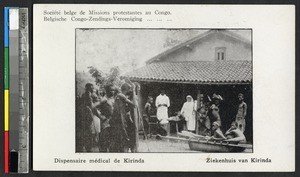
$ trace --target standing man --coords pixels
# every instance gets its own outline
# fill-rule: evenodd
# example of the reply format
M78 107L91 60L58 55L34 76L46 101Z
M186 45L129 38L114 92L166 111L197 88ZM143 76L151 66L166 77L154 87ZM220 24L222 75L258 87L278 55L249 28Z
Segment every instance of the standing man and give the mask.
M111 130L110 124L109 122L111 118L113 113L113 109L115 100L115 96L117 92L117 88L112 85L107 85L105 88L106 95L105 96L98 107L101 113L102 114L98 117L101 119L101 130L99 138L99 151L102 152L110 152L110 137L112 129Z
M211 131L210 133L211 127L211 123L209 118L207 114L208 114L208 109L203 103L198 110L197 112L199 115L199 119L197 120L199 124L199 131L200 135L210 135Z
M83 145L85 148L87 152L91 152L91 150L93 143L93 133L95 130L95 126L93 120L94 116L94 112L93 110L99 103L95 98L94 88L93 84L89 83L88 82L85 86L85 92L82 96L81 99L80 114L81 118L82 132L83 136L79 138L80 140L78 141L82 141Z
M157 118L160 122L160 123L167 132L167 135L169 135L170 130L169 126L168 117L168 108L170 105L170 101L168 96L166 96L165 91L166 90L161 90L161 92L159 96L158 95L155 101L155 105L157 108Z
M112 117L110 120L110 126L111 126L113 130L111 135L111 139L110 152L127 152L130 148L131 152L135 152L135 128L134 121L130 113L133 108L137 106L129 99L128 98L132 92L133 89L135 89L134 84L131 85L127 83L124 83L121 87L121 93L116 94L115 100Z
M247 111L247 105L244 101L244 95L241 93L238 94L239 104L238 109L236 117L236 121L239 129L243 132L245 131L245 119Z
M164 90L161 90L161 92L159 96L157 96L155 103L156 108L157 106L157 118L162 124L164 123L168 123L168 108L170 105L169 97L167 96L166 95Z
M210 111L210 116L209 116L211 120L211 122L218 122L220 126L222 125L221 121L220 112L219 114L220 110L220 104L222 100L223 102L223 97L222 99L221 95L217 95L215 92L212 97L212 100L208 95L208 98L210 102L211 106L210 107L211 113Z

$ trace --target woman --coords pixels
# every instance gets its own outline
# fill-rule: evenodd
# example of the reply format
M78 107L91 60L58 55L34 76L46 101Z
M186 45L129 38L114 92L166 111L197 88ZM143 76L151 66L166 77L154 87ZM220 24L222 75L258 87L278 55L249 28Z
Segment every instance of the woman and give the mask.
M195 107L195 104L193 99L189 94L186 98L187 100L183 105L182 110L181 108L181 113L184 117L187 125L187 130L191 132L193 132L195 131L196 123L195 114L196 116L195 111L196 111Z

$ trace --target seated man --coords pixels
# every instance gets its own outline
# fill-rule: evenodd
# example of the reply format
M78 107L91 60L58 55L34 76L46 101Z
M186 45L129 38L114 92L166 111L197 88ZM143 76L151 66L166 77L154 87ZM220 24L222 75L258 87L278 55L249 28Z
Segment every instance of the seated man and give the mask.
M226 138L223 134L220 128L220 124L216 121L217 122L213 122L212 127L212 132L213 136L209 139L216 140L225 140Z
M167 120L160 120L159 123L158 130L158 134L162 135L163 136L169 136L170 134L170 122Z
M166 121L162 123L163 120L158 120L158 124L156 130L157 130L157 134L161 135L162 136L169 136L171 132L171 127L170 123L175 123L176 129L176 133L181 132L181 129L179 129L179 125L178 124L182 122L183 120L184 122L184 118L180 113L180 111L179 111L175 113L175 115L170 117L166 119Z
M225 134L225 135L227 139L226 141L231 142L242 143L246 143L246 139L243 133L239 128L238 130L238 124L235 120L233 123L232 121L231 127Z

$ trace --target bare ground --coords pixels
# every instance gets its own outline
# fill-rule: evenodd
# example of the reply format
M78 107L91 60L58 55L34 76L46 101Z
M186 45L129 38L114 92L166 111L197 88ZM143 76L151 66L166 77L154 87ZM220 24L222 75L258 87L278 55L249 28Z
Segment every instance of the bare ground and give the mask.
M189 146L187 142L188 141L170 140L163 139L158 140L157 141L156 136L149 137L148 139L143 139L143 138L141 135L139 139L138 152L145 153L152 152L162 152L169 153L176 152L180 152L191 153L189 152L196 153L204 153L206 152L198 151L194 151L190 150ZM91 149L94 152L99 152L98 146ZM253 151L251 149L247 149L243 152L250 153Z

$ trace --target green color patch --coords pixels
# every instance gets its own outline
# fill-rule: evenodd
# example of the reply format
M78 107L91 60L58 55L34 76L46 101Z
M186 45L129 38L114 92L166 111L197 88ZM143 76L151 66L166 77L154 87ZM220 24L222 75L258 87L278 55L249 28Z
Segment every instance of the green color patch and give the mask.
M9 48L6 47L4 50L4 85L5 89L9 89Z

